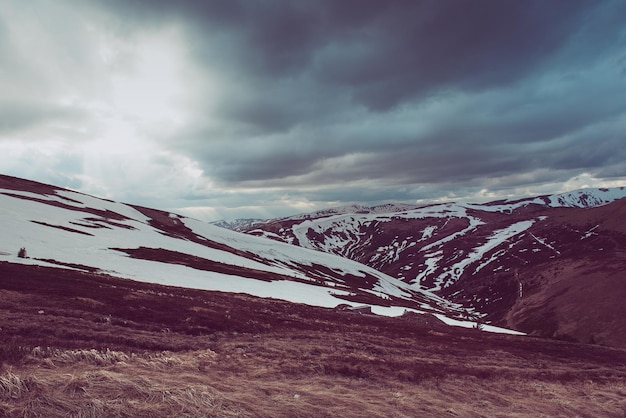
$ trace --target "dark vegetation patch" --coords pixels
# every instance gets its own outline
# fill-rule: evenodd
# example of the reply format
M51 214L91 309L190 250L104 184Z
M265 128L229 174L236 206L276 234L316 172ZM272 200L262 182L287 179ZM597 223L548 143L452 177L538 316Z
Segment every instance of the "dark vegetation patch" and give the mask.
M377 329L383 326L388 332L407 333L398 320L391 329L387 318L337 312L333 310L244 295L162 286L111 277L106 275L46 267L28 266L2 262L0 266L0 291L4 291L0 303L0 307L4 312L1 326L4 334L19 337L30 346L58 346L70 348L105 347L116 349L179 350L200 347L220 333L254 333L290 329L319 331L337 329L336 319L344 320L343 328L356 324ZM424 332L417 326L412 332Z
M34 259L61 266L93 273L97 272L101 269L95 267L74 263L67 263L52 259L36 258Z
M86 221L88 221L96 223L96 225L107 228L107 226L103 225L99 225L102 223L110 225L119 228L121 228L129 230L133 230L137 229L135 228L131 225L124 224L119 222L116 222L108 218L103 218L85 217L87 218L82 218Z
M127 217L116 212L109 210L97 209L88 207L76 206L57 201L40 198L5 192L1 192L2 194L19 199L28 200L51 206L57 207L68 210L93 214L101 217L105 219L111 219L120 221L125 220L130 220ZM75 202L73 199L64 199ZM76 202L81 204L81 202Z
M72 221L68 223L75 225L88 228L96 229L100 229L104 228L108 229L112 229L110 226L104 225L98 222L90 223L84 223Z
M304 362L311 360L311 367L301 367L297 374L321 373L382 381L389 378L407 381L416 381L439 376L460 375L486 379L500 372L497 367L506 367L509 373L543 379L602 379L607 367L612 369L611 375L626 378L626 351L536 338L501 335L447 326L429 321L416 320L412 314L400 319L346 312L238 294L204 291L144 283L97 274L53 268L19 265L2 261L0 269L0 326L5 343L0 351L0 361L14 363L35 346L74 349L109 349L130 352L216 348L219 342L262 339L266 341L293 340L287 346L296 351L310 346L313 354L298 353ZM249 343L258 356L271 355L258 345ZM535 367L538 362L548 366Z
M252 278L268 282L275 280L296 280L293 278L263 271L235 265L223 263L201 257L162 248L156 248L140 247L135 249L121 248L110 248L113 250L125 253L133 258L166 263L184 265L199 270L215 272L232 275Z
M40 221L32 220L30 222L45 226L54 228L59 229L70 232L90 236L94 236L94 235L83 231L68 227L60 225L55 225Z
M191 241L207 247L231 253L245 258L263 263L266 261L263 258L254 253L229 246L223 243L216 242L202 236L198 235L185 225L183 221L177 216L172 216L169 212L138 206L131 206L140 212L150 219L149 224L160 231L164 235L174 238L182 239Z
M63 189L50 185L38 182L0 174L0 188L19 191L29 191L29 192L47 195L54 195L58 191Z
M357 276L352 274L346 273L345 274L339 273L328 267L315 263L313 263L310 267L300 265L300 269L305 270L310 276L318 279L321 281L329 280L337 282L339 281L335 278L339 275L341 279L340 284L344 285L348 289L372 289L378 282L378 278L362 271L363 276Z

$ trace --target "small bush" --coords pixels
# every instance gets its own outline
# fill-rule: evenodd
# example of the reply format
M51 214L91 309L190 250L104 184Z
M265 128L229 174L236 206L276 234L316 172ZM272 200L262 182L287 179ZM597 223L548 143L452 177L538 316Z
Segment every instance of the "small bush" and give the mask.
M2 375L0 375L0 399L19 399L24 394L32 390L37 384L29 378L23 379L13 373L9 370Z
M15 364L19 362L28 354L30 350L22 345L18 342L12 339L6 340L0 346L0 363L5 362L9 364Z

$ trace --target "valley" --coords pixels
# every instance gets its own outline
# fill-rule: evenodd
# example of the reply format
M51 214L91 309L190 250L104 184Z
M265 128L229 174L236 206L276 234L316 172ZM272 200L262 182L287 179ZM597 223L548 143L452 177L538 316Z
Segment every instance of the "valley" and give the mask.
M626 269L626 230L621 220L626 214L625 189L588 190L505 202L495 202L478 205L453 203L414 207L351 207L267 221L249 228L247 233L349 258L379 270L417 289L423 289L470 309L489 323L535 335L625 347L626 324L619 301L626 297L626 287L623 274Z

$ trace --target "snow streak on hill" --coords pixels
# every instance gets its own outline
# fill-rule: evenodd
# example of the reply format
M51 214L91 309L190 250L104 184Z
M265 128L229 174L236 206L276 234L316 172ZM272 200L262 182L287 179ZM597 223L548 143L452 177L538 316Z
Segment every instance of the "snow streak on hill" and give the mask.
M494 271L505 268L500 261L514 251L547 254L551 257L558 253L549 239L525 232L536 224L541 224L548 217L539 211L555 208L589 208L606 204L626 196L626 188L610 189L586 189L568 193L510 201L501 201L482 204L463 204L449 203L418 207L405 205L398 206L388 205L371 208L360 206L349 206L269 221L248 229L248 233L281 241L302 247L335 254L358 261L394 276L419 288L425 287L434 292L450 287L465 274L475 275L489 266ZM519 244L527 238L530 246L522 248Z

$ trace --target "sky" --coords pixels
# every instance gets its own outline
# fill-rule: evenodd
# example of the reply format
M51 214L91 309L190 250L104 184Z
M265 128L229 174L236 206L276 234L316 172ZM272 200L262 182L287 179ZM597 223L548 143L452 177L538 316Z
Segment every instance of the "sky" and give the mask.
M247 0L99 0L3 0L0 4L0 172L70 188L101 197L173 211L207 221L247 217L272 218L354 203L370 205L392 202L483 201L561 192L580 188L626 186L626 2L622 0Z

